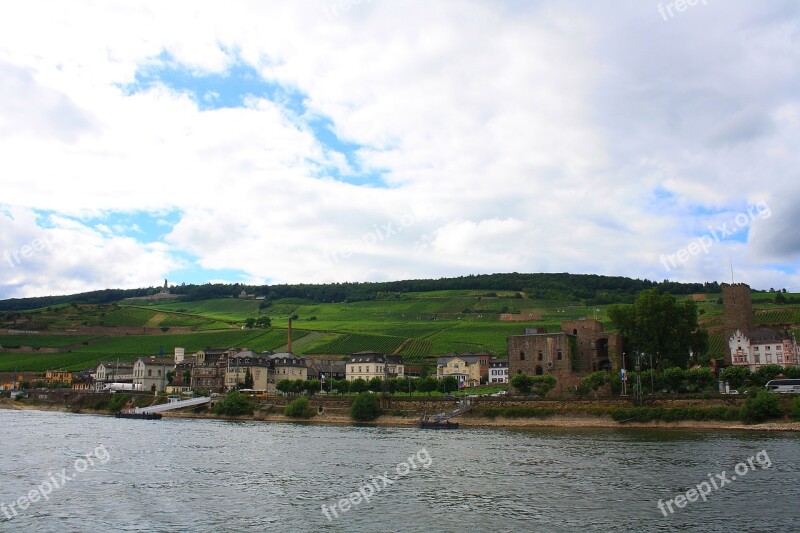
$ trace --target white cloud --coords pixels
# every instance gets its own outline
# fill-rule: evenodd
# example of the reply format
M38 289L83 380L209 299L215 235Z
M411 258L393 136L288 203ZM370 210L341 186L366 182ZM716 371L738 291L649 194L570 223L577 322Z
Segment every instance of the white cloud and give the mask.
M249 279L281 282L384 279L505 271L568 271L693 280L725 279L731 255L755 285L799 285L796 246L782 246L769 219L753 227L749 243L727 242L667 273L659 263L659 255L673 253L695 239L714 218L702 210L735 211L750 203L797 196L798 70L798 8L789 3L765 5L735 3L697 7L665 23L653 5L623 3L575 6L558 2L348 3L346 8L322 1L272 5L259 2L154 2L111 4L26 2L0 6L0 178L2 202L21 217L5 224L9 250L30 241L37 231L31 208L81 216L121 211L178 209L182 218L161 243L136 242L113 225L93 229L55 217L73 251L68 262L33 262L3 278L4 295L28 295L88 288L148 285L182 266L177 253L196 254L200 268L241 270ZM198 73L223 73L238 60L304 97L308 116L298 118L287 102L250 96L243 108L202 110L190 95L160 83L131 95L125 90L138 69L170 63ZM355 154L365 171L384 172L388 188L352 185L324 177L327 169L353 173L345 157L320 141L306 119L327 116L339 138L362 147ZM412 215L415 223L373 243L367 234ZM764 240L783 259L779 269L758 253ZM210 90L197 97L208 104L220 94Z

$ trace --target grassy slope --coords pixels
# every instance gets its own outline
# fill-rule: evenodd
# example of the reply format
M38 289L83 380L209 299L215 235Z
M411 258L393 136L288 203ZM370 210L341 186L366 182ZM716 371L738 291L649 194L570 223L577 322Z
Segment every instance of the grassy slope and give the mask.
M260 301L243 299L227 298L188 302L160 303L156 300L145 304L141 301L130 302L126 305L145 306L149 309L200 316L222 321L233 321L240 322L257 315Z
M0 371L17 369L36 370L63 367L74 369L83 368L109 357L132 361L137 356L171 352L175 346L184 346L189 353L208 346L221 347L245 346L256 351L285 348L287 318L295 313L299 317L293 323L294 351L299 354L346 354L362 350L397 352L413 360L451 352L489 351L501 356L506 355L506 338L510 335L521 334L526 326L545 326L551 331L557 331L560 320L596 317L610 326L606 317L607 306L586 307L576 303L515 298L512 293L498 292L498 296L487 296L488 291L438 291L430 293L406 294L396 300L298 305L290 302L280 302L263 311L277 327L267 331L234 329L215 333L199 331L193 334L110 337L96 340L73 336L69 342L58 336L0 336L0 344L44 346L64 346L72 342L88 342L66 354L0 354ZM120 306L81 306L61 309L60 321L72 315L82 320L97 321L100 313L120 321L121 325L180 322L202 329L217 326L230 326L230 321L240 322L249 317L258 315L260 300L216 299L197 302L152 303ZM796 328L800 321L800 306L777 306L761 294L754 299L757 325L787 323ZM710 301L698 302L701 323L710 330L710 352L723 352L721 305L713 297ZM498 322L499 311L529 311L541 319L528 322ZM40 311L55 316L59 310Z

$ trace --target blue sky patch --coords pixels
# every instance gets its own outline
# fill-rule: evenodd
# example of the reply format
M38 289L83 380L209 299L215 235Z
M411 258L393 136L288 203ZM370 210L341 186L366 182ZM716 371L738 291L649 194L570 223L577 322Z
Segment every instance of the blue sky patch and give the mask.
M330 118L311 112L306 105L307 98L305 94L276 82L263 79L256 69L240 62L234 63L224 73L202 73L183 66L167 53L161 53L158 63L142 66L135 75L135 82L122 88L128 95L146 91L159 84L176 91L190 95L201 111L209 111L218 109L246 107L245 101L250 97L264 98L280 106L297 123L311 131L319 143L327 150L342 153L353 173L344 173L332 166L326 165L320 169L320 177L328 177L348 183L378 187L386 187L382 177L383 171L367 170L362 168L356 153L363 146L343 139L336 135L334 125Z
M118 211L106 212L100 215L89 217L74 217L45 210L39 210L35 212L39 215L38 226L45 228L50 228L54 227L49 215L56 215L74 220L86 226L105 233L109 232L113 235L132 238L139 242L146 243L163 241L164 237L171 232L173 227L178 223L181 217L181 211L173 209L162 211Z

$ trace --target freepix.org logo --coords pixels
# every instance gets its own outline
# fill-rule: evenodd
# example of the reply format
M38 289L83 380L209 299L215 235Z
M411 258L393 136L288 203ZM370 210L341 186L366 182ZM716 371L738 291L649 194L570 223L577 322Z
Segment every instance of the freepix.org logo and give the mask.
M347 498L343 498L332 504L322 504L321 510L330 523L336 518L363 502L367 503L380 492L394 484L397 480L420 468L425 469L431 466L433 460L426 449L423 448L395 466L397 476L392 478L387 471L380 475L373 476L356 491L350 493Z
M742 478L750 472L756 470L756 464L762 469L769 469L773 465L765 449L755 455L750 457L745 461L736 464L734 469L735 475L728 476L726 471L716 474L707 474L709 480L699 483L693 488L687 490L685 494L680 494L668 500L659 499L657 506L665 518L674 513L673 503L678 510L701 499L705 502L712 493L737 480Z
M43 500L47 502L53 492L62 488L69 482L88 470L107 463L112 458L104 445L100 445L91 452L75 460L73 465L73 469L69 475L66 468L54 474L50 471L47 478L34 488L10 503L0 503L0 513L8 520L15 518L20 513L25 511L35 504Z
M676 253L667 255L661 254L659 261L668 272L673 268L688 261L692 257L702 252L707 254L714 244L733 237L736 233L750 225L757 218L766 219L770 217L772 213L767 203L762 202L748 208L746 212L740 212L731 220L715 226L708 226L709 233L696 238L685 247L676 251Z

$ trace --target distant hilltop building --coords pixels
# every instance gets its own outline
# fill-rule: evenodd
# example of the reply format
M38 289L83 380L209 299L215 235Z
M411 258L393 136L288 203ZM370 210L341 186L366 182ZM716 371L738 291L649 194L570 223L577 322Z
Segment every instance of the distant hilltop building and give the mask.
M168 280L164 278L164 284L158 288L158 292L154 294L148 296L134 297L127 298L127 300L147 300L170 299L179 298L179 296L172 294L168 284Z

